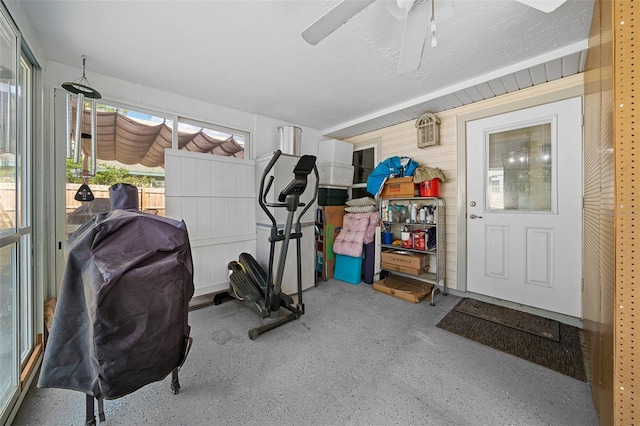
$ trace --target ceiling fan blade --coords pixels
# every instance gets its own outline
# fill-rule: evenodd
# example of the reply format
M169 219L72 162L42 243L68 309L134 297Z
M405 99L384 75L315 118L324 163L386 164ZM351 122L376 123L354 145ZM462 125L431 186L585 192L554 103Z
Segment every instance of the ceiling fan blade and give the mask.
M431 1L424 2L415 4L406 18L398 69L398 74L404 74L418 70L421 64L424 46L429 29L429 22L431 14Z
M315 45L368 6L376 0L343 0L314 22L302 32L303 39L310 44Z
M565 0L515 0L530 7L537 9L546 13L551 13L567 1Z

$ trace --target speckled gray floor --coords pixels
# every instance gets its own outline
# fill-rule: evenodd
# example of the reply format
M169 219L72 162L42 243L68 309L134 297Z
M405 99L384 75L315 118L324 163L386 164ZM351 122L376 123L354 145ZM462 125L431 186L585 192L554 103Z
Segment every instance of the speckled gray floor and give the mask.
M178 396L169 391L169 379L149 385L123 398L105 402L106 425L223 425L246 424L277 425L529 425L598 425L588 384L479 344L435 327L438 322L460 299L454 296L437 295L435 307L426 302L413 304L374 292L368 284L353 285L338 281L327 281L305 292L306 313L300 320L287 324L252 341L247 338L247 330L260 324L258 317L236 301L192 311L190 317L194 346L180 374L182 389ZM29 390L13 425L82 425L84 421L84 394L56 389L38 389L34 386Z

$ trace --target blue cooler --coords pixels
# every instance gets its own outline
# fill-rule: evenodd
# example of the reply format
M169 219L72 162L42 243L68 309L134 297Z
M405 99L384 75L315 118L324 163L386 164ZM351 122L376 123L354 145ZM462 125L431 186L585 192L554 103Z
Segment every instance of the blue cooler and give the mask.
M343 281L353 284L358 284L361 282L362 270L362 264L363 260L362 257L354 257L338 254L336 254L334 278Z

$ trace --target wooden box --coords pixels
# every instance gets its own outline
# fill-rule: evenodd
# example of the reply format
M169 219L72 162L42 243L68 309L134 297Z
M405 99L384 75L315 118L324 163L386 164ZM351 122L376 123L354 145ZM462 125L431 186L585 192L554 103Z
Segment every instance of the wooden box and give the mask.
M429 265L429 255L401 250L381 251L381 262L387 264L417 269L421 269Z
M417 196L419 193L418 185L413 182L413 177L403 177L399 178L388 178L383 185L383 189L379 197L380 198L404 198Z
M389 263L382 262L381 265L382 269L400 272L418 276L423 274L429 271L429 264L421 268L416 268L408 266L400 265Z
M406 277L398 276L391 276L373 284L373 289L378 292L385 294L413 303L417 303L424 299L430 298L430 294L434 284L432 284Z
M333 251L333 243L339 232L342 227L343 218L346 212L344 209L347 207L343 205L341 206L321 206L323 222L323 249L322 280L328 280L334 278L335 260L335 254Z

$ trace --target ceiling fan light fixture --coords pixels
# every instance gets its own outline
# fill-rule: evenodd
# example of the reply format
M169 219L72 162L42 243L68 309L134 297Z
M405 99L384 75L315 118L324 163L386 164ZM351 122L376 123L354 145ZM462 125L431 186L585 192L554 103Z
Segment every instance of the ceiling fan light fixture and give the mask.
M385 3L388 13L399 19L404 18L405 23L398 65L398 74L405 74L416 71L420 68L424 50L431 26L432 41L431 46L435 48L437 44L435 22L435 0L380 0ZM310 44L315 45L371 4L378 0L342 0L302 31L302 38ZM453 16L453 0L438 0L438 14L441 22ZM565 0L550 0L554 1L567 1ZM431 5L431 13L428 12Z
M415 2L415 0L396 0L399 7L406 10L408 12L411 10Z
M437 46L436 32L435 11L435 0L431 0L432 11L431 18L431 30L432 34L431 47L434 48Z
M414 0L385 0L385 4L387 8L388 13L395 18L400 20L405 18L410 10L413 6Z

